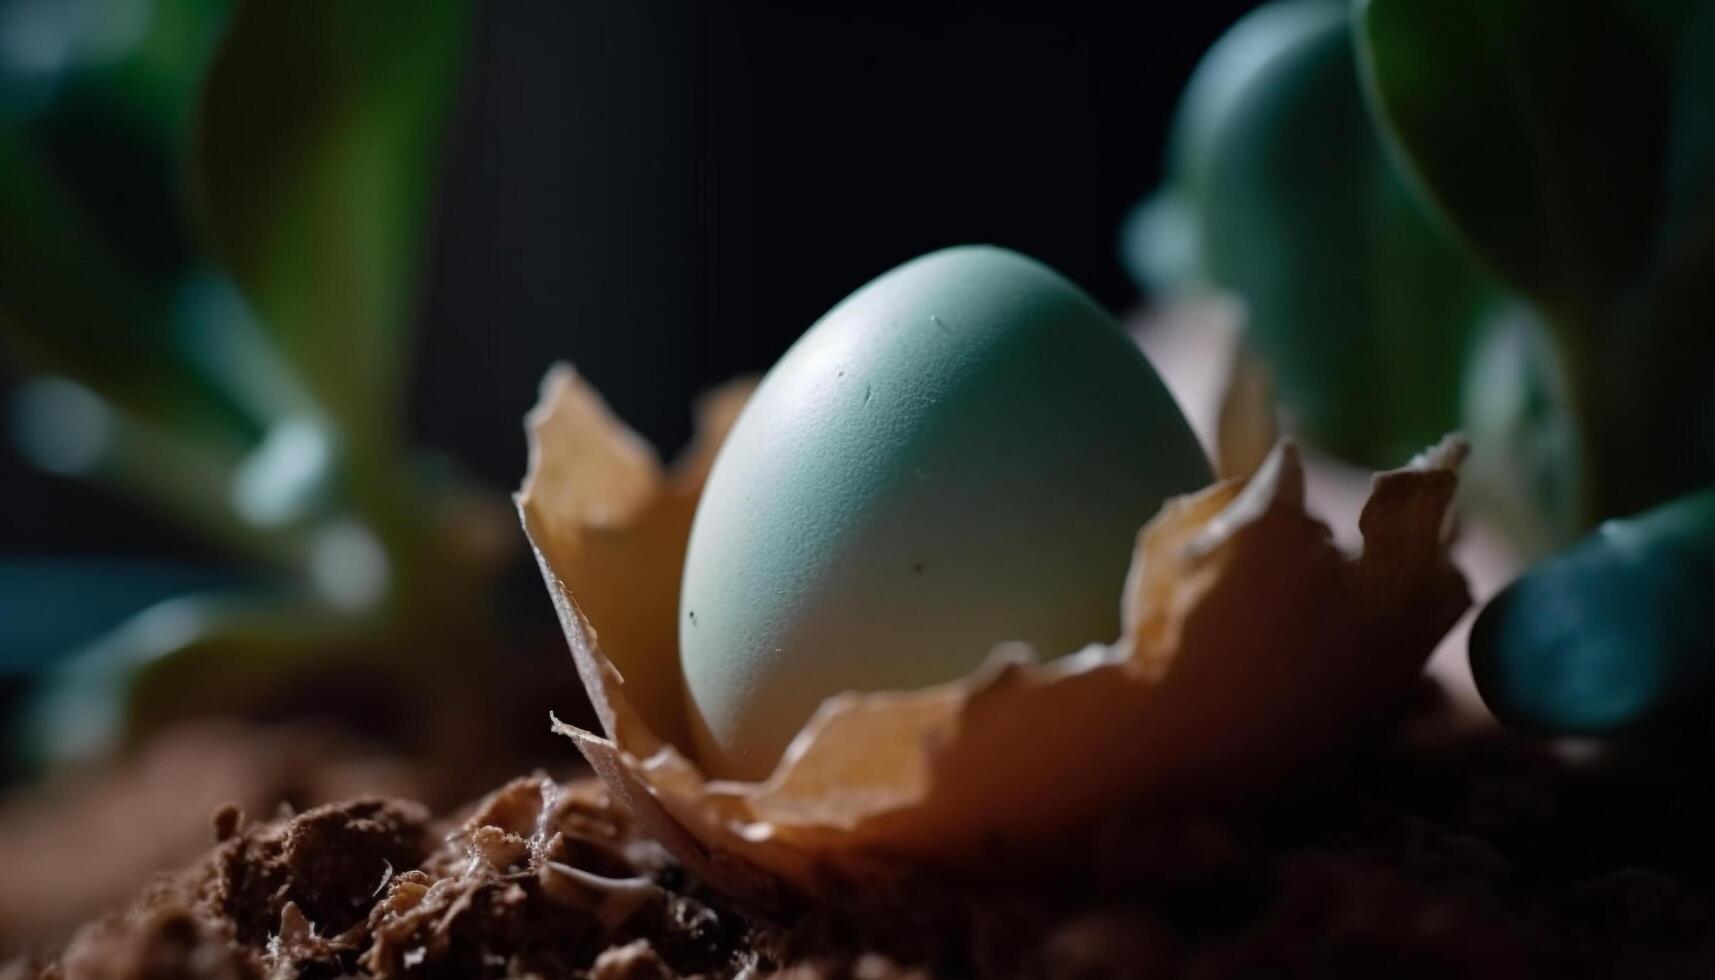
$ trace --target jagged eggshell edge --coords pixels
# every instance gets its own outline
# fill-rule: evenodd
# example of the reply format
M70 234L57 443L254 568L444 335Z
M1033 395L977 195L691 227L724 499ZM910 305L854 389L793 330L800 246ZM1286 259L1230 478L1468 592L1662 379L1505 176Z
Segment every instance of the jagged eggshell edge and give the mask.
M1434 646L1471 603L1465 580L1448 558L1449 515L1465 444L1452 437L1400 469L1377 474L1360 520L1364 549L1347 556L1305 507L1303 467L1292 444L1278 444L1249 480L1229 479L1170 502L1140 531L1123 597L1124 632L1117 642L1045 661L1022 645L1004 645L971 677L917 691L844 694L829 699L801 731L768 781L752 784L707 780L688 755L676 632L679 579L691 515L714 453L750 391L749 382L727 386L702 401L693 449L669 472L571 368L552 370L529 420L532 464L516 503L605 737L554 721L649 831L709 883L763 905L782 905L837 880L885 878L904 868L966 866L1026 855L1115 808L1243 790L1278 779L1409 688Z

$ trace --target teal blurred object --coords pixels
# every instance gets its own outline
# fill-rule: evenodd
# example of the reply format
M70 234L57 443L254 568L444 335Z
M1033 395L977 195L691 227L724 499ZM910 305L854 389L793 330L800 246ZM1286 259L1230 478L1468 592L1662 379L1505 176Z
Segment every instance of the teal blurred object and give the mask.
M1203 57L1181 95L1168 138L1167 185L1133 211L1120 242L1128 270L1154 293L1163 294L1194 286L1206 278L1201 228L1196 209L1207 194L1206 179L1215 145L1236 106L1242 103L1258 72L1282 51L1345 20L1339 0L1284 0L1263 5L1233 25Z
M178 595L195 592L236 590L255 583L253 578L222 569L181 562L143 560L0 556L0 673L11 679L31 677L62 654L87 644L117 626L140 609Z
M1465 504L1490 519L1522 557L1545 555L1583 533L1588 508L1583 497L1584 446L1560 353L1538 312L1527 303L1515 302L1497 308L1480 323L1463 382L1461 427L1473 447L1465 468Z
M175 719L214 711L243 714L291 693L334 664L365 665L429 712L458 652L498 635L489 602L507 540L504 502L404 445L403 379L444 126L462 64L467 11L463 4L146 0L0 1L0 348L23 379L8 410L10 435L25 458L53 474L98 483L166 515L230 563L231 571L153 575L146 586L104 562L11 571L32 577L7 645L7 670L42 676L22 737L47 760L98 751Z
M1663 727L1706 712L1715 687L1715 495L1712 488L1633 518L1607 522L1593 535L1534 568L1489 603L1475 622L1470 641L1471 666L1485 702L1503 722L1532 730L1560 734L1610 734Z
M1246 342L1270 367L1283 405L1302 434L1339 455L1374 467L1393 466L1459 425L1460 379L1477 320L1495 298L1482 276L1429 221L1395 173L1374 133L1362 97L1345 5L1335 0L1291 0L1262 7L1236 24L1208 53L1185 89L1170 138L1168 185L1144 205L1130 226L1126 245L1134 273L1161 296L1201 289L1221 289L1244 301Z
M0 558L0 719L18 719L24 701L43 675L61 666L68 654L102 638L141 609L188 592L238 592L257 583L231 571L180 562L11 556ZM0 782L14 775L19 761L8 753L0 753ZM21 732L0 730L0 737L9 741Z
M172 311L174 291L194 260L191 225L177 201L196 84L214 40L223 4L189 0L89 0L59 4L8 0L0 8L0 20L26 25L6 35L7 62L0 74L11 115L0 120L0 350L26 368L68 376L99 392L129 415L186 432L209 442L238 443L254 433L258 421L244 416L218 381L190 364ZM82 35L110 30L113 17L136 21L125 42L79 43ZM78 56L92 45L101 56Z

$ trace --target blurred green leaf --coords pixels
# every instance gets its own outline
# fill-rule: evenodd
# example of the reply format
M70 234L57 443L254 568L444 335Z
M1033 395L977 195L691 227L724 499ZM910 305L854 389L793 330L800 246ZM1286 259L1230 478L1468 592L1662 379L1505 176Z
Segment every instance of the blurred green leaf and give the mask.
M1473 673L1487 705L1505 722L1534 730L1564 734L1601 734L1642 729L1671 723L1693 713L1702 713L1715 687L1715 603L1711 602L1710 583L1715 581L1715 490L1706 490L1630 519L1611 521L1574 547L1536 566L1494 599L1478 617L1469 642Z
M24 120L53 106L66 90L82 86L106 89L116 98L157 122L149 128L162 129L182 124L226 0L0 0L0 33L6 33L8 43L0 50L0 115Z
M71 31L57 57L45 50L38 55L58 67L51 98L24 128L46 165L92 229L141 280L163 287L181 275L194 250L183 207L183 175L196 99L227 4L224 0L74 0L61 5L62 29ZM37 36L35 45L51 49L54 40Z
M325 0L286 4L247 0L238 4L204 92L195 152L197 186L209 237L267 328L347 440L361 495L372 496L400 465L399 432L407 337L418 287L442 136L461 59L465 12L462 4ZM370 499L370 512L389 505Z
M61 377L37 377L19 387L9 408L13 440L24 457L40 468L59 475L88 480L130 493L144 504L221 549L286 570L301 569L309 558L307 538L297 533L278 533L280 521L261 520L247 511L242 495L247 461L236 449L219 447L187 437L182 431L137 418L84 387ZM273 490L277 493L295 491L321 474L312 473Z
M208 442L214 451L231 451L253 440L270 416L245 403L245 388L197 361L202 346L184 334L178 292L192 252L181 208L181 165L189 117L224 2L220 0L92 0L73 4L6 3L0 12L18 30L6 49L28 63L48 88L34 114L0 126L0 346L21 373L42 372L70 376L134 419L175 431L179 440ZM0 84L21 83L22 62L0 71Z
M35 370L66 375L99 392L136 416L179 429L190 438L207 438L230 445L243 444L256 430L228 398L186 362L175 344L169 294L139 281L98 237L44 166L34 148L17 132L0 131L0 341L13 363Z
M1668 80L1663 64L1633 20L1608 0L1361 0L1356 4L1359 48L1367 92L1396 154L1491 268L1544 306L1560 326L1586 332L1609 314L1620 290L1645 261L1661 189Z
M318 415L317 404L278 353L231 280L213 270L199 267L188 272L180 281L174 297L175 336L182 354L203 377L215 382L254 419L272 423Z
M1348 24L1341 7L1303 2L1262 8L1233 28L1199 69L1175 122L1173 182L1152 207L1177 199L1185 209L1174 220L1191 225L1184 248L1195 248L1202 277L1244 300L1248 343L1273 371L1283 403L1307 437L1339 455L1369 465L1396 465L1459 424L1459 384L1472 321L1492 298L1484 280L1428 220L1393 171L1374 133L1360 93ZM1167 230L1157 213L1152 219L1158 237Z
M95 755L183 718L218 716L252 717L315 684L319 671L359 673L366 664L384 672L387 660L378 650L373 620L340 613L318 602L245 595L192 595L170 599L144 610L57 667L40 686L21 719L19 738L27 754L42 762L65 762Z
M178 594L242 587L250 581L229 570L170 561L34 556L0 556L0 674L34 675L63 654L95 639L142 609Z
M1656 4L1637 1L1627 5L1652 14L1651 32L1671 79L1658 226L1653 243L1652 262L1632 307L1624 311L1618 330L1622 342L1635 347L1647 347L1677 359L1708 359L1715 354L1715 331L1708 330L1708 312L1715 304L1715 0L1677 0ZM1706 394L1708 384L1695 389Z
M1673 33L1667 56L1671 64L1672 86L1668 143L1658 251L1669 269L1715 268L1715 99L1710 95L1715 92L1715 0L1683 4L1682 20Z
M45 169L51 173L77 217L139 284L163 291L186 268L194 250L182 208L182 155L173 130L155 128L157 120L138 112L118 95L85 84L71 86L56 100L52 108L29 127L28 136Z
M79 72L66 83L74 93L84 92L101 99L142 126L162 134L176 161L187 149L196 96L230 4L228 0L130 0L147 10L147 29L123 58Z
M1715 270L1715 97L1715 0L1621 0L1667 66L1670 87L1661 199L1650 274L1642 291L1649 295L1651 310L1641 315L1653 321L1668 318L1700 320L1692 334L1700 340L1711 333L1702 328L1701 315L1715 299L1711 270ZM1684 338L1676 337L1666 342L1677 344Z

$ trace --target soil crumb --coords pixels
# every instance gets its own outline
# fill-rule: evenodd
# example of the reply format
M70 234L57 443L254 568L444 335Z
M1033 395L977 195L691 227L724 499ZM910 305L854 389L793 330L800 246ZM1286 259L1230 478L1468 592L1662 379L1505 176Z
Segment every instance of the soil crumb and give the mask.
M63 938L88 919L128 903L157 872L185 865L208 847L210 820L236 820L244 812L252 819L272 817L280 806L300 809L368 793L424 799L435 796L420 768L354 737L310 725L266 727L241 722L213 720L188 724L169 730L123 758L58 773L43 785L18 789L0 804L0 941L0 960L33 945Z
M1118 817L1069 844L1055 871L1029 885L924 876L887 888L832 893L774 920L729 903L688 876L590 777L561 783L540 773L513 780L450 817L401 798L365 795L291 814L257 814L220 804L198 822L213 846L191 865L150 883L128 908L85 925L67 941L0 969L3 980L302 978L574 977L594 980L988 978L1178 977L1199 980L1316 977L1707 977L1715 974L1715 842L1708 839L1715 796L1697 764L1704 751L1676 758L1657 750L1574 759L1549 747L1491 733L1449 735L1422 728L1299 780L1290 792L1250 801L1225 815Z
M53 957L13 963L6 977L171 978L586 976L623 980L688 976L731 977L762 963L742 920L691 895L665 852L637 835L594 780L561 785L540 774L513 781L486 797L462 820L442 823L418 803L369 796L314 808L297 815L251 823L222 806L216 819L218 844L190 868L152 883L133 908L86 925Z

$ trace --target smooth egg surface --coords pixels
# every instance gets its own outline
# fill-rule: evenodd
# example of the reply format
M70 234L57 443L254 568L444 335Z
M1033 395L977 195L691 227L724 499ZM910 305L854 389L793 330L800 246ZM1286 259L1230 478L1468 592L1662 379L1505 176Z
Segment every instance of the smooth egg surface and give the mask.
M938 251L906 263L857 290L808 330L766 376L718 454L696 514L686 557L679 623L682 662L698 758L712 776L757 780L770 774L788 743L825 698L844 691L910 690L963 677L1001 641L1026 641L1047 657L1118 637L1121 593L1136 535L1166 498L1208 485L1211 468L1181 412L1143 354L1096 303L1049 267L1003 248L969 246Z

